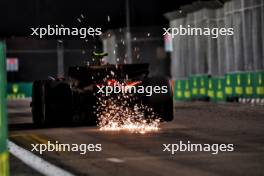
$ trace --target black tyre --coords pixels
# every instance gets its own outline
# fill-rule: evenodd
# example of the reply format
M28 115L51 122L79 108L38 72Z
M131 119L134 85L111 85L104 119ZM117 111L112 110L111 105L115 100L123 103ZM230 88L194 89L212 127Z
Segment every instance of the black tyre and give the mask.
M45 114L45 109L44 104L45 106L45 99L44 101L45 95L44 91L45 87L45 83L42 81L36 81L33 83L32 94L32 104L31 102L32 109L32 113L33 123L38 126L41 126L45 124L46 123Z
M155 89L155 87L160 87L155 90L162 92L160 93L155 93L154 90L152 91L152 95L150 96L146 96L151 94L146 94L144 98L144 104L148 105L148 106L153 108L155 113L157 113L162 120L165 121L172 121L173 119L173 97L172 88L170 82L171 81L167 78L161 77L151 77L153 78L148 78L143 81L143 85L145 88L146 90L147 86L151 86L153 88L151 89ZM161 90L157 90L160 88L161 88Z
M71 90L68 84L60 81L50 81L46 80L48 81L36 81L33 83L32 102L32 110L33 122L34 124L39 126L50 125L54 125L66 123L70 122L72 116L72 112L71 111L72 105Z

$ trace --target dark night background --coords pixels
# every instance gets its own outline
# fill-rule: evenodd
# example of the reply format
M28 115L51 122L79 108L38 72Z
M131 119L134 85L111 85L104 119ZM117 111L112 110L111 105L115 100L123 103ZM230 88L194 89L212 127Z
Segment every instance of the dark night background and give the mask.
M67 75L68 66L82 65L86 61L91 59L91 55L94 50L95 46L102 51L102 42L96 38L89 37L89 42L85 42L84 40L77 37L70 38L53 36L51 37L45 36L43 40L31 35L32 31L31 28L40 27L47 27L47 25L63 25L66 27L85 27L102 28L103 32L114 29L126 28L126 0L98 0L94 1L82 0L76 0L72 1L62 0L0 0L0 15L1 19L0 30L0 38L6 39L7 49L7 57L15 58L19 59L19 72L8 72L8 82L30 82L41 79L45 79L50 75L57 75L57 48L58 40L63 39L64 55L64 74ZM179 9L183 5L191 4L194 0L171 1L157 0L129 0L130 21L131 29L143 29L142 34L154 31L149 29L160 28L169 26L169 21L164 16L165 13ZM150 65L155 67L156 72L161 70L160 62L164 62L164 69L169 74L169 59L159 60L155 58L157 48L163 47L162 32L159 36L159 41L153 47L151 42L144 42L135 44L142 47L140 51L139 55L143 56L141 62L151 62ZM84 17L81 23L76 19L81 18L81 13ZM223 1L215 0L221 3ZM110 21L107 20L109 15Z
M79 0L70 1L64 0L28 0L24 1L20 0L1 0L0 5L1 9L0 14L1 19L0 34L2 37L11 36L27 36L31 33L30 27L45 26L49 24L63 24L68 27L75 26L78 24L77 19L82 13L85 16L87 25L102 27L104 30L122 27L125 27L125 0L99 0L95 1ZM158 0L146 0L142 1L136 0L130 0L131 26L148 26L165 25L169 22L163 16L164 13L178 9L182 5L189 4L195 0L170 1ZM107 23L107 16L110 15L111 21Z

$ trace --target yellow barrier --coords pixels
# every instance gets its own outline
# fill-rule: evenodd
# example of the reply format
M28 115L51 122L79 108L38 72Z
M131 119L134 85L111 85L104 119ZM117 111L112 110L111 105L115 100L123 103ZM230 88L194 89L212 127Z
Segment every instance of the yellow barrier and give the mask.
M8 152L3 152L5 153L1 153L0 156L0 176L8 176L9 174L9 164L8 157L9 159L8 154Z

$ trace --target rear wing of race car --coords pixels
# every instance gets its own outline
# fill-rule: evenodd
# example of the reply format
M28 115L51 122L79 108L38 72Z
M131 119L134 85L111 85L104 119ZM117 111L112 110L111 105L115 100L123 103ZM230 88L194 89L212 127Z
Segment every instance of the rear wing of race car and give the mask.
M149 73L149 64L121 64L119 65L112 65L92 66L83 66L69 67L68 74L69 77L79 80L84 81L91 81L91 79L98 81L102 80L108 76L120 79L126 78L131 79L143 76L147 76Z

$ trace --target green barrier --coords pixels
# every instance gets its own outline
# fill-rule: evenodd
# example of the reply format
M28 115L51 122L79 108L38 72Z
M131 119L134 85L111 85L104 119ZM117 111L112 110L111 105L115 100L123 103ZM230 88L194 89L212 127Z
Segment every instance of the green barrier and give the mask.
M29 97L31 97L32 91L32 83L21 82L19 83L8 83L7 86L7 98L10 99L23 99Z
M245 75L245 80L246 78L245 83L246 81L244 89L245 91L244 90L244 95L241 97L250 98L255 98L257 97L256 92L256 88L255 90L256 85L255 83L254 76L255 76L253 72L247 72L249 73L244 73Z
M209 76L207 75L192 75L191 77L190 75L189 81L191 92L192 98L203 98L208 97L208 90Z
M231 98L234 97L245 97L246 78L246 73L240 72L236 72L238 73L227 73L226 76L226 83L225 92L226 96Z
M216 78L217 82L216 93L216 100L219 101L225 101L226 99L225 90L224 92L225 88L225 77L220 77Z
M175 80L174 83L174 99L179 101L180 100L184 100L183 89L183 80Z
M208 89L207 94L208 92L208 98L209 96L210 100L215 102L216 100L217 102L217 86L218 82L217 78L209 78L208 81Z
M5 176L9 175L8 170L8 160L7 143L7 130L6 111L6 71L5 60L6 62L5 55L5 45L4 43L0 41L0 176Z
M211 101L216 102L226 101L225 100L225 95L224 91L225 85L225 78L223 77L212 77L208 79L208 97L209 97Z
M235 95L234 86L235 88L235 75L231 73L227 74L226 73L226 77L225 81L226 79L225 86L226 84L225 89L225 93L227 97L234 97Z
M260 72L249 72L243 73L245 78L245 93L243 97L250 98L263 98L264 96L264 72L262 71L258 71Z
M264 74L263 70L258 72L242 72L228 73L223 77L210 77L207 75L194 75L190 76L188 80L185 79L181 80L175 80L174 95L175 100L181 100L200 99L209 97L211 101L215 102L224 101L230 98L264 98Z
M193 76L192 75L189 79L189 81L191 92L192 98L198 98L199 94L199 83L197 82L199 82L197 77Z
M190 100L191 98L191 96L190 83L188 79L183 81L184 85L183 89L184 95L184 99L186 100Z
M189 84L189 80L188 79L185 79L181 80L175 80L174 83L174 99L179 101L186 100L190 100L191 98L190 88Z
M253 73L254 90L256 95L256 98L264 98L264 71L260 72L257 72Z
M225 92L228 97L250 98L263 98L264 96L264 72L239 72L235 73L230 73L226 74L226 83Z

